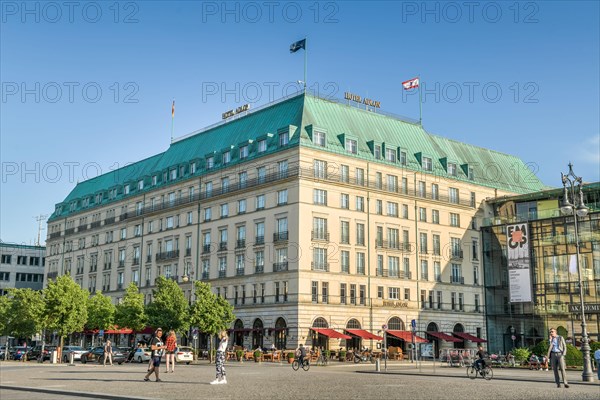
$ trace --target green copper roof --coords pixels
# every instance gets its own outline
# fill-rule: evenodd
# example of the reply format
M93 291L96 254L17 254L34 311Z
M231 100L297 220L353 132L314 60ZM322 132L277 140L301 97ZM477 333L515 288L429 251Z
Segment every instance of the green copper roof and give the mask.
M304 94L300 94L256 109L233 120L223 121L174 142L166 151L119 169L80 183L71 192L58 206L49 221L96 205L96 195L102 196L101 204L122 199L124 195L124 185L130 184L130 195L138 194L137 181L144 179L144 191L176 183L182 179L205 173L205 159L211 155L215 155L215 168L221 168L221 156L224 151L231 150L231 164L251 160L279 150L278 133L289 131L289 145L300 145L337 153L349 154L344 147L344 138L351 138L357 141L358 149L356 157L382 163L388 161L375 159L372 152L373 143L392 149L405 151L408 156L406 166L396 165L400 168L422 171L421 164L422 157L430 157L433 162L433 171L427 173L467 181L467 166L473 167L475 172L473 183L517 193L527 193L545 189L544 185L533 175L521 160L515 157L427 133L420 125L394 117L364 110L344 104ZM314 130L326 131L326 144L324 148L313 144L310 136ZM184 176L164 180L163 175L173 169L184 168ZM446 171L448 161L458 165L458 176L449 177ZM249 144L249 157L239 161L239 146ZM263 139L267 139L267 148L265 152L258 154L256 142ZM108 192L111 188L117 195L109 200ZM197 162L195 174L190 169L191 162ZM151 185L153 175L158 180L157 185ZM84 205L84 198L90 204Z

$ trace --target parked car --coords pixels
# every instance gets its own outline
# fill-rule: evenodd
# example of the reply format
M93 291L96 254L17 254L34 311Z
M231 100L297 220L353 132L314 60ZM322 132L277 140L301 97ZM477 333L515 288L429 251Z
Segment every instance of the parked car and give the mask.
M56 351L57 350L57 346L49 345L45 345L44 347L43 356L43 360L41 361L50 360L51 355L52 351ZM37 345L29 352L29 357L33 359L40 359L40 354L42 349L42 345Z
M26 357L26 360L30 359L30 355L29 354L31 350L30 349L23 346L18 346L13 348L12 359L15 360L20 360L24 357Z
M6 356L7 358L8 359L12 359L13 350L14 349L9 347L7 357L5 354L6 350L6 346L0 346L0 360L4 360Z
M104 347L96 347L90 351L85 352L81 355L80 362L84 363L97 361L98 363L102 363L104 359ZM113 357L113 363L122 364L126 359L126 355L116 348L113 348L112 359Z
M134 354L133 359L132 361L136 361L140 363L142 363L150 360L151 356L151 349L149 348L137 348Z
M70 353L73 353L74 359L75 361L81 359L81 355L86 351L83 347L79 346L63 346L63 350L62 352L63 358L63 362L66 363L70 361Z
M177 353L176 351L175 358L176 362L180 363L184 363L184 362L189 365L193 360L193 351L191 347L179 347Z

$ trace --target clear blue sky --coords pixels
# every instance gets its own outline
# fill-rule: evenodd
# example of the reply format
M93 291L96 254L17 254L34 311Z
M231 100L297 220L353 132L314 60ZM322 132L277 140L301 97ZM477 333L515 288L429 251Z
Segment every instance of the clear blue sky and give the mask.
M296 81L303 79L303 52L289 54L290 43L308 36L308 86L326 96L342 97L346 90L381 101L382 110L414 118L419 116L418 98L402 92L401 81L420 75L425 87L423 109L424 127L432 133L517 156L531 164L539 178L547 185L560 186L560 174L571 160L586 181L600 181L599 100L599 2L479 2L471 9L462 2L320 2L279 2L270 9L267 2L120 2L81 2L70 8L62 2L2 2L0 65L2 92L0 121L2 174L0 240L30 244L37 237L36 215L50 214L79 181L166 150L170 141L172 98L176 98L175 137L180 136L219 121L222 112L248 102L255 107L282 96L286 85L290 93Z

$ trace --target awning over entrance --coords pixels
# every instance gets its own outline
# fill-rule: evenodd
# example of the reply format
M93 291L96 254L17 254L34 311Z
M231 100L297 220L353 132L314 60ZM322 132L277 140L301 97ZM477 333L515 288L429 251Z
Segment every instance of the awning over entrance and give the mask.
M331 338L340 339L352 339L352 337L341 333L336 331L332 329L324 328L309 328L312 330L318 333Z
M462 342L462 340L449 335L442 332L428 331L426 333L439 339L443 340L447 342Z
M457 336L462 338L462 339L471 341L475 343L480 343L487 342L487 340L479 338L468 333L460 332L453 332L453 334Z
M407 342L412 342L412 332L408 331L392 330L387 330L386 333L390 334L398 338ZM417 343L428 343L428 340L425 339L416 335L414 336L416 344Z
M346 332L352 335L354 335L363 338L363 339L372 340L382 341L383 337L373 334L372 333L365 330L359 329L346 329Z
M110 329L104 330L103 334L129 334L133 333L133 330L129 328L120 328L116 325L114 329ZM96 329L93 329L95 330L87 330L83 333L90 334L98 334L100 330ZM143 332L139 332L137 333L141 333Z

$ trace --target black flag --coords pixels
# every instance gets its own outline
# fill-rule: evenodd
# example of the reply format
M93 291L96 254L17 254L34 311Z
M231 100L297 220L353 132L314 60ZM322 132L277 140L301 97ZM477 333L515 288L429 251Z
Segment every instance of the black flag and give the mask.
M302 40L296 42L290 45L290 53L294 53L299 50L301 49L305 49L306 51L306 39L302 39Z

